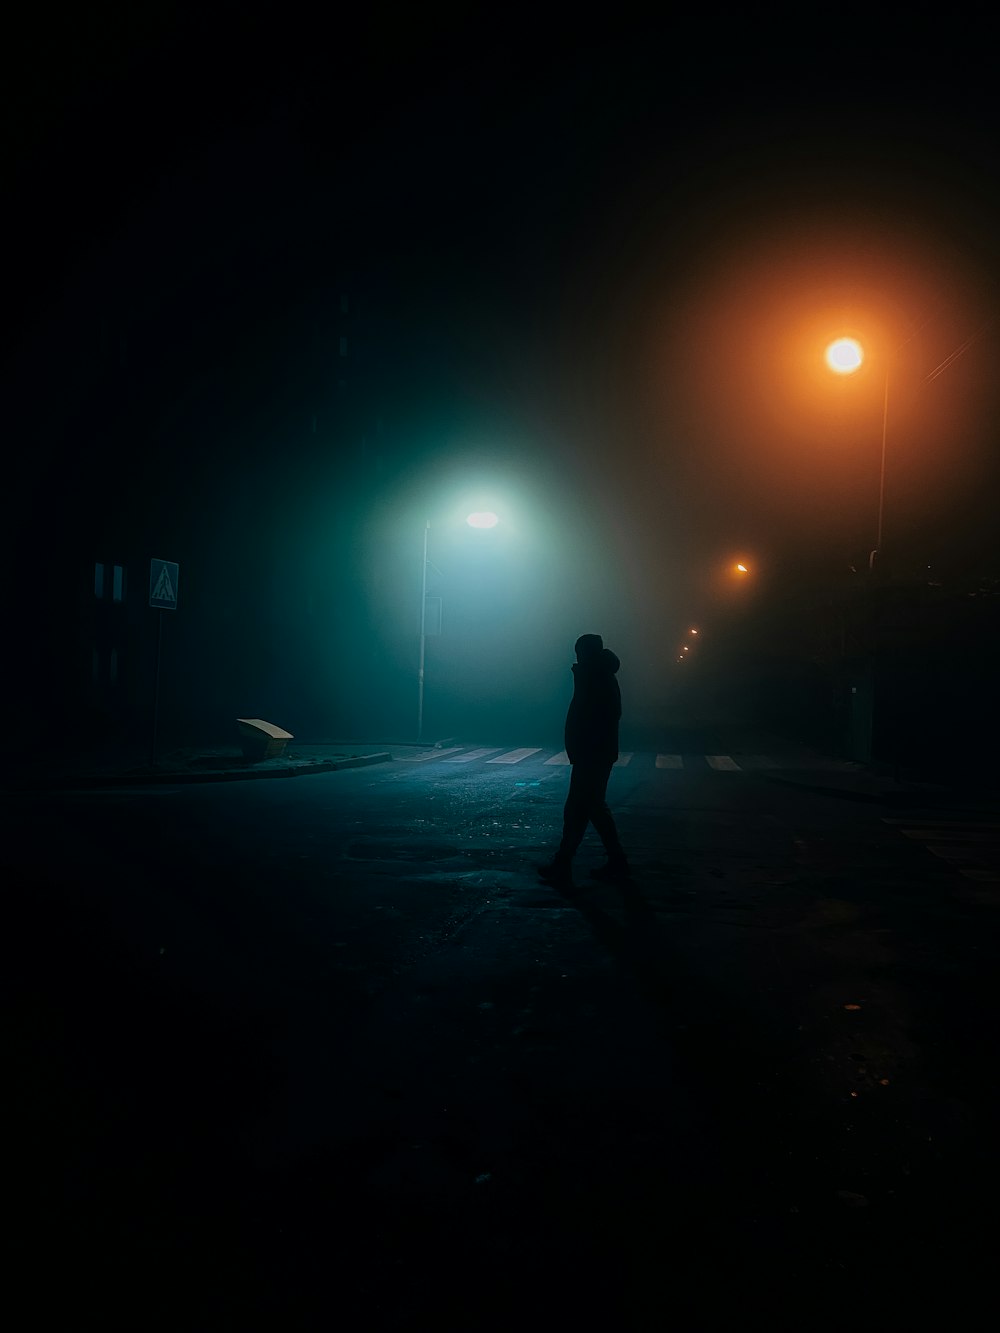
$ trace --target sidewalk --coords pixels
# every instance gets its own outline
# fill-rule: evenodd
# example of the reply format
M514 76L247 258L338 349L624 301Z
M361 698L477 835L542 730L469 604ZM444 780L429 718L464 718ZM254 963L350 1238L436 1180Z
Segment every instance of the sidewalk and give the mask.
M74 790L132 785L167 784L269 779L302 776L388 762L394 757L385 743L346 742L299 743L292 740L281 757L255 762L247 761L238 744L191 746L167 750L151 767L148 752L143 756L137 747L122 744L90 752L70 752L45 748L33 753L22 753L9 759L2 784L8 789L35 790ZM394 743L393 748L404 749L405 743Z
M914 775L888 764L840 761L834 763L778 768L762 774L768 781L839 799L894 808L926 808L959 805L967 808L970 803L995 810L1000 808L1000 790L983 775L959 771L942 774L934 781L926 775Z
M761 772L760 776L771 782L842 800L894 808L924 808L973 803L998 807L1000 800L995 775L971 771L957 763L923 771L874 760L867 763L829 755L812 746L786 742L773 748L783 756L774 766Z
M730 753L739 761L741 750L751 753L760 750L782 757L759 775L769 781L837 799L896 808L925 808L975 804L993 810L1000 809L1000 789L995 771L988 767L974 767L955 758L919 768L911 764L852 760L821 749L814 743L799 741L788 735L753 725L741 736L741 723L725 726L730 740L736 742Z

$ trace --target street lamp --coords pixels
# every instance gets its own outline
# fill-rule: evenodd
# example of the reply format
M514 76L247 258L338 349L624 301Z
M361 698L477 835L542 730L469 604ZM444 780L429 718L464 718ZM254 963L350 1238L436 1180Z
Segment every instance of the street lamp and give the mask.
M869 571L873 573L881 553L883 527L889 375L888 363L886 363L884 379L879 494L876 540L875 545L869 556ZM826 360L829 367L837 374L851 374L859 369L864 359L863 350L858 342L851 338L838 338L826 348Z
M835 373L844 374L851 374L860 367L864 358L863 351L859 343L853 338L844 337L836 340L827 346L826 355L827 364Z
M424 685L425 677L427 580L428 564L428 541L431 522L427 519L424 526L422 568L422 575L418 682L417 741L423 740ZM495 512L486 510L470 512L465 519L468 526L477 529L490 529L496 526L500 520Z

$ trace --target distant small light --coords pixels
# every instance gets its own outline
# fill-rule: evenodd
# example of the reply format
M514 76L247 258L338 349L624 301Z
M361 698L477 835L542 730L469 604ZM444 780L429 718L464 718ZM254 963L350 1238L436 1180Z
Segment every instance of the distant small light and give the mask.
M689 631L691 635L696 635L699 633L698 629L694 628L693 628Z
M741 563L737 563L736 570L742 573L748 573L748 569L745 565Z
M499 521L498 515L490 511L480 511L469 514L466 521L469 526L476 528L480 528L487 529L496 526Z

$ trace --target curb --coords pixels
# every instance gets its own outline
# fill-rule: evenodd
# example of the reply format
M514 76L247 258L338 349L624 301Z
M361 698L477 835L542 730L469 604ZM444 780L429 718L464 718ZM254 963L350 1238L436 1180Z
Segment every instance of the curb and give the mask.
M103 789L127 786L168 785L189 785L213 782L282 779L368 766L392 760L390 753L377 753L334 760L322 760L295 768L283 768L264 770L223 770L200 772L171 772L139 775L86 775L79 777L25 785L15 789L23 791L48 791L55 792L88 789Z

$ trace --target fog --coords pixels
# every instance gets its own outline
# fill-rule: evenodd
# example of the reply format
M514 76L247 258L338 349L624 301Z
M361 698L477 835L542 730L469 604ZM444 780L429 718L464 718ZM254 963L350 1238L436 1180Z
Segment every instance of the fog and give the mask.
M168 28L121 47L99 86L54 37L50 56L63 83L46 119L17 84L10 93L29 125L8 181L17 244L5 373L15 430L12 606L31 629L32 727L54 712L112 714L125 732L144 728L155 634L141 586L151 555L180 562L180 600L163 636L164 725L175 739L230 727L236 715L268 716L302 737L413 737L425 526L432 630L426 641L425 735L557 743L576 636L595 631L621 656L627 727L637 744L678 710L755 707L737 687L785 628L786 667L808 657L818 629L789 629L862 578L877 536L883 425L886 443L883 572L896 581L972 586L997 577L996 200L993 115L970 42L954 72L967 97L930 96L917 68L877 66L854 51L856 82L845 100L839 63L744 61L737 42L686 73L636 33L541 41L529 51L460 24L447 51L413 34L419 56L360 32L353 72L334 79L318 53L271 44L250 25L236 43L269 78L212 65L222 30L187 64L182 29ZM127 565L134 598L121 646L130 702L77 697L66 684L91 671L86 604L95 560ZM833 377L822 359L828 341L850 332L867 355L857 376ZM495 530L470 530L463 517L481 506L498 511ZM177 96L174 61L187 71L186 97Z

